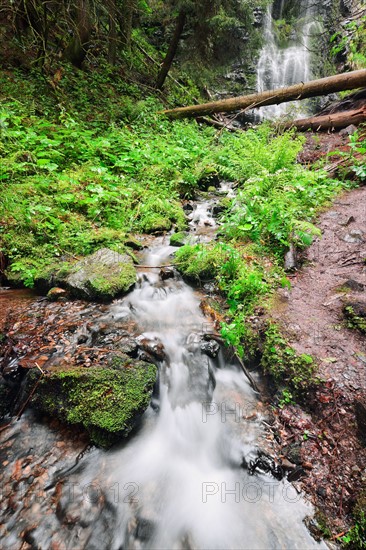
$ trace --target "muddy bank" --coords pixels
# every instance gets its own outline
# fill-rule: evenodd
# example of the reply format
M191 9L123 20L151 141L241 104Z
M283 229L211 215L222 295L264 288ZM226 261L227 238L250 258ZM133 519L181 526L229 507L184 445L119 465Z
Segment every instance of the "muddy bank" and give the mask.
M317 224L323 234L307 249L304 266L291 277L291 290L279 290L270 318L280 325L290 344L299 354L305 353L314 357L318 364L318 373L322 381L310 395L307 402L300 405L290 404L276 410L272 428L273 446L279 456L292 452L292 458L305 467L299 487L309 495L312 501L324 514L334 536L348 530L351 511L361 492L366 486L366 449L364 444L365 426L362 422L362 408L366 395L366 343L365 334L349 321L345 313L346 306L355 303L361 312L366 306L365 290L366 276L366 187L343 194L335 201L333 206L320 217Z

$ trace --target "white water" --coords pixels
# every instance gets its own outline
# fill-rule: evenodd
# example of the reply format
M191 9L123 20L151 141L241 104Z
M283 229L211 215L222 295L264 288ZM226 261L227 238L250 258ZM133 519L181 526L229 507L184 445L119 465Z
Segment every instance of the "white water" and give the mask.
M321 31L321 25L317 18L317 7L314 0L300 0L300 17L298 21L298 28L293 30L288 46L281 48L277 41L271 7L267 11L264 24L264 36L265 44L261 52L257 68L257 88L258 92L276 89L311 80L312 76L311 66L312 54L311 50L313 37ZM303 105L293 101L291 104L283 104L264 107L259 111L264 118L275 118L292 111L297 111L295 117L307 116ZM285 1L283 0L281 6L281 14Z
M125 447L108 453L100 452L93 455L84 471L77 479L81 486L96 483L103 488L108 498L112 496L117 507L116 521L110 527L111 538L107 550L134 549L178 550L189 549L236 549L315 548L320 547L310 536L301 520L310 510L287 482L279 482L268 476L251 476L240 467L243 456L254 458L255 446L262 432L256 398L242 372L222 358L216 363L201 352L201 336L214 329L200 311L198 298L192 289L179 279L159 280L158 271L148 270L141 275L139 285L129 296L113 305L109 314L115 319L130 317L136 321L144 336L163 343L168 358L160 363L159 410L146 412L142 429ZM159 243L144 259L144 265L160 265L173 249Z

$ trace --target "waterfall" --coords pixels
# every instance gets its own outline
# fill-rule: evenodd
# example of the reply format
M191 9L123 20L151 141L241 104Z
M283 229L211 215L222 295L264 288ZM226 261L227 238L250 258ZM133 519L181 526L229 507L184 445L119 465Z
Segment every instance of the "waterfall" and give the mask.
M300 0L299 5L299 12L296 24L291 28L291 32L286 46L281 45L276 34L276 21L272 18L273 7L268 7L264 23L264 38L265 44L261 51L257 68L257 88L258 92L270 90L308 81L313 77L311 69L312 53L311 49L313 37L321 31L321 24L317 19L318 9L313 0ZM275 118L287 113L295 104L299 110L304 108L303 103L300 107L296 102L291 104L282 104L261 108L261 116L265 118ZM286 4L286 0L281 0L276 15L282 18ZM298 112L297 116L305 115L304 110L302 113Z

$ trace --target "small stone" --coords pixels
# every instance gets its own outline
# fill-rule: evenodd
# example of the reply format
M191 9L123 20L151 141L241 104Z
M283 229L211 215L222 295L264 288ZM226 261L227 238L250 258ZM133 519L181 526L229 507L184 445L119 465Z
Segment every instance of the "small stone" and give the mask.
M364 242L363 234L362 231L358 230L359 229L355 229L353 230L352 230L343 237L343 240L348 243L359 243Z
M340 129L339 135L342 136L348 136L353 135L356 131L357 133L357 128L355 125L351 124L345 128L341 130Z
M170 279L175 277L175 272L173 268L165 267L164 267L160 270L159 274L160 278L164 281L165 280Z
M61 299L62 298L66 298L68 292L64 289L59 287L53 287L48 291L47 295L47 299L51 301L57 301Z
M297 466L288 460L289 459L283 458L281 462L281 466L285 469L290 470L294 470L296 467Z
M304 469L300 466L298 466L292 471L288 474L287 479L290 482L298 481L299 479L305 475L305 473Z
M313 469L313 465L310 462L306 461L302 463L302 465L304 469L308 470L312 470Z

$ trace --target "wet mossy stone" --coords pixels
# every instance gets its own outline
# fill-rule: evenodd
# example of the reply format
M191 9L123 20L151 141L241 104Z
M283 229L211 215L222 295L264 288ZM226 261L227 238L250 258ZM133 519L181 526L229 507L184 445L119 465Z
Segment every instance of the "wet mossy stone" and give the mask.
M189 242L189 238L190 236L188 232L180 231L182 232L173 233L170 237L170 245L172 246L179 247L183 246Z
M103 248L91 255L86 257L74 264L72 272L65 280L66 285L74 296L87 299L106 300L110 300L119 295L125 293L133 286L136 281L136 272L131 257L126 254L120 254L107 248Z
M158 369L154 365L115 355L109 367L79 367L58 369L42 377L38 369L32 369L28 374L26 384L26 394L30 393L38 379L38 384L31 401L32 407L41 412L54 416L67 423L82 425L88 432L92 442L101 447L109 447L128 435L138 423L142 415L149 405Z

